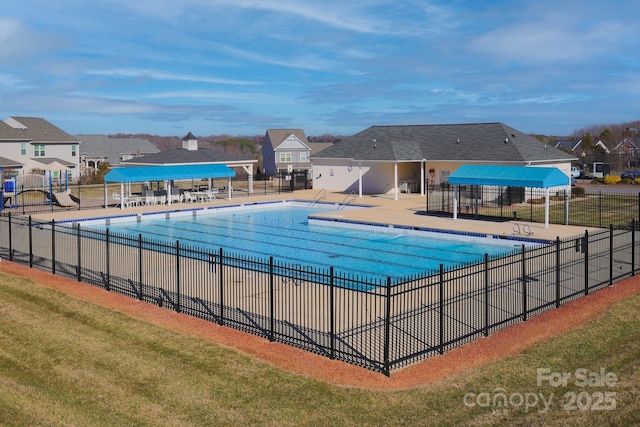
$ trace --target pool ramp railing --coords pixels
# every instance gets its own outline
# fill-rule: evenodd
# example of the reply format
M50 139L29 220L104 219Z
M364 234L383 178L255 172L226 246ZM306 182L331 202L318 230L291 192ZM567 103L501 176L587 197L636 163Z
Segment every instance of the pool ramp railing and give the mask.
M310 204L310 206L313 206L322 200L326 200L326 190L323 188L314 196Z
M340 207L339 205L338 210L342 210L343 209L352 202L356 200L355 192L351 191L348 195L347 194L340 204Z

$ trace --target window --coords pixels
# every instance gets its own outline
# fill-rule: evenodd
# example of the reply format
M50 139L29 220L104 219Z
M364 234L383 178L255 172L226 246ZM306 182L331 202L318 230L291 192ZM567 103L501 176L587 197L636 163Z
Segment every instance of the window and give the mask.
M280 160L278 161L281 163L291 163L292 161L292 153L290 152L283 152L279 153L279 155Z
M41 144L37 144L35 145L34 146L34 157L44 157L45 155L45 145Z
M27 154L27 144L25 143L21 143L20 149L20 153L22 156L26 156Z
M300 153L300 161L301 163L305 163L308 162L308 153L305 151L301 152Z
M72 145L71 148L72 153L71 151L71 153L72 157L76 157L77 153L77 147L76 145Z

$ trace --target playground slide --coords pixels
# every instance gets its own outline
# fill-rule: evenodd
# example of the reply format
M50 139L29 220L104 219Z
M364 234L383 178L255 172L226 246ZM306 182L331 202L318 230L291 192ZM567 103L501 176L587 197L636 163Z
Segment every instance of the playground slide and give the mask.
M74 202L69 194L65 192L57 192L53 193L53 199L54 203L55 203L62 207L71 207L76 205L76 203Z

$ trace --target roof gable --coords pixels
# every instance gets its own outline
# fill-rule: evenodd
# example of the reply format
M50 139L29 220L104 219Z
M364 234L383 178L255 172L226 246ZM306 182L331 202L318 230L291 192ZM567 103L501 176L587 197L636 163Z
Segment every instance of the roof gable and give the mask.
M303 129L268 129L266 132L266 137L271 143L274 148L279 145L292 135L296 136L302 143L306 143L307 139Z
M294 134L290 134L287 138L278 145L273 148L280 150L284 150L282 149L289 150L291 149L296 150L310 150L310 147L302 141Z

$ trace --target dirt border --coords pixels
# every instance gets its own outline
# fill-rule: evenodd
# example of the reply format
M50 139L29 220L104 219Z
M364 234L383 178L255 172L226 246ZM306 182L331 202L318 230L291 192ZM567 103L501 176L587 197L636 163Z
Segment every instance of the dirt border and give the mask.
M441 356L433 357L392 373L391 377L321 356L280 343L272 343L266 339L146 303L84 283L1 259L0 271L11 275L30 279L42 286L58 290L70 296L97 304L167 329L209 340L217 344L232 348L288 371L326 381L344 387L354 387L378 390L395 390L422 387L505 357L515 355L539 342L579 327L600 316L613 305L640 293L640 278L636 276L600 290L550 311L452 350Z

